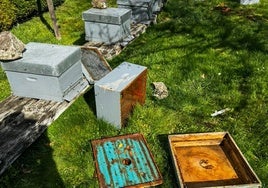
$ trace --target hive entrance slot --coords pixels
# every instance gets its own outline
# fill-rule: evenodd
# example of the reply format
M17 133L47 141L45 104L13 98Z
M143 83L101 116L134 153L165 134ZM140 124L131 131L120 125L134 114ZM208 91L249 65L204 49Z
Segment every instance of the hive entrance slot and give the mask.
M123 159L122 163L125 165L129 166L130 164L131 166L131 160L128 158L124 158L126 159Z

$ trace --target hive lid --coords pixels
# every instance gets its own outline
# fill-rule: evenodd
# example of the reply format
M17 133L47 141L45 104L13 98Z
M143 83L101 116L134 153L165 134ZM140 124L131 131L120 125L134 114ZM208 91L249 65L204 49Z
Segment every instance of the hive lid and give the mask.
M82 15L83 20L93 22L102 23L119 25L125 22L131 18L131 11L130 9L116 8L110 8L102 9L92 8L88 10L83 12Z
M80 47L49 44L41 43L29 42L31 43L26 44L26 50L23 54L23 58L8 62L9 63L2 63L2 66L5 71L10 71L28 73L40 75L56 76L60 76L64 72L81 59L81 52Z
M152 0L117 0L117 4L120 5L131 6L140 7L138 6L142 7L146 7L150 6L153 2Z
M162 176L147 145L146 141L142 134L137 133L135 134L125 135L108 138L94 140L91 142L92 146L96 169L97 174L100 185L100 187L126 187L130 188L145 187L154 186L162 184Z

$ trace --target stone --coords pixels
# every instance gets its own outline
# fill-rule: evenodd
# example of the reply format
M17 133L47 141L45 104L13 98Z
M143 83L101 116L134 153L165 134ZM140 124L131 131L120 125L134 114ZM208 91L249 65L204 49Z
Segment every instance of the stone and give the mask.
M107 8L107 5L106 0L92 0L92 2L91 3L93 8L103 9Z
M154 96L159 99L163 99L167 97L168 95L168 91L166 85L162 82L154 82L152 83L153 87L154 90L153 91L153 96Z
M25 46L23 42L21 41L9 31L4 31L0 33L0 60L6 61L19 59L20 58L23 56L23 51L25 50Z

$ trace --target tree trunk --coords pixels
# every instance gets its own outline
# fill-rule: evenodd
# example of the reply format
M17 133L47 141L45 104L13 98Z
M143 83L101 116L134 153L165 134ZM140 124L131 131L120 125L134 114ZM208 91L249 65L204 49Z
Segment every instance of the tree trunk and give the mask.
M60 31L59 33L59 28L57 24L56 14L55 14L53 2L52 0L46 0L47 2L48 7L51 19L52 19L54 32L57 39L60 40L61 38Z

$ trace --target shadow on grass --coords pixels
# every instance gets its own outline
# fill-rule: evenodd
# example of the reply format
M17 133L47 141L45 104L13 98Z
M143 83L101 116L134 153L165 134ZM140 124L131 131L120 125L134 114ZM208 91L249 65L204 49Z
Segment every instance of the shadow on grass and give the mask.
M53 150L50 146L51 143L47 135L47 131L44 132L30 147L26 149L20 157L14 162L10 168L1 175L0 180L0 185L8 188L23 187L64 187L64 184L57 170L56 164L53 159Z
M87 41L85 39L85 33L84 33L82 34L81 34L79 39L78 39L72 44L75 45L82 45L86 43Z
M37 6L39 17L42 23L45 25L49 32L52 32L50 33L54 34L54 30L53 29L47 21L43 16L43 14L41 0L37 0L37 2L36 0Z
M226 62L219 63L219 71L225 71L228 76L221 75L221 79L212 78L211 81L203 84L207 84L208 89L212 92L216 93L218 92L216 84L222 81L227 85L231 83L235 80L239 80L239 90L243 96L240 102L235 108L238 110L245 108L252 93L249 80L253 77L254 68L250 62L251 54L255 53L268 54L267 33L266 26L268 29L267 19L267 15L261 14L251 6L240 6L239 2L227 1L220 3L216 1L201 1L190 0L186 1L168 1L163 9L164 15L169 15L162 22L148 29L152 31L153 35L145 38L138 39L130 48L125 50L124 56L117 59L114 61L122 60L128 58L135 58L136 54L146 57L151 56L160 52L166 52L178 50L185 52L183 56L177 57L159 58L160 60L152 64L148 64L148 68L155 67L159 63L159 67L167 65L167 61L180 65L174 65L177 69L168 70L173 73L174 80L185 80L192 79L192 74L200 67L202 63L208 63L211 59L215 58L215 54L222 56L221 60L225 60L223 57L225 51L235 57ZM177 87L172 94L177 96L183 96L182 99L186 97L194 104L201 97L194 94L192 98L184 95ZM174 42L177 38L173 36L181 37L188 39L181 42ZM169 44L161 45L167 42L162 39L166 39L171 38L175 40L168 41ZM171 108L176 100L175 98L173 102L171 99L168 107ZM210 58L209 54L212 50L214 57ZM204 89L207 86L201 85ZM180 75L176 78L179 71ZM162 73L160 76L164 77Z
M162 173L163 176L169 176L169 178L163 178L166 179L172 179L172 187L175 188L179 188L177 179L175 175L176 172L174 167L173 165L172 158L169 146L168 138L168 134L160 134L159 136L158 134L158 139L161 144L162 148L165 152L167 155L167 161L165 161L166 166L165 167L165 173Z
M268 51L265 38L266 38L265 28L267 24L265 15L261 15L252 8L245 7L241 7L238 2L227 1L226 3L220 3L208 1L200 1L191 0L187 1L168 1L163 9L164 12L169 13L166 19L159 24L152 28L159 33L153 38L151 38L145 42L153 45L163 37L167 38L176 35L189 35L190 39L188 43L181 44L177 43L167 47L160 46L157 50L153 49L142 49L142 54L147 54L173 49L188 49L186 56L197 53L203 52L209 48L223 48L235 50L246 50L267 53ZM141 44L139 42L133 47L138 49Z
M95 98L94 87L93 87L83 95L84 99L89 107L93 112L96 117L96 105Z

